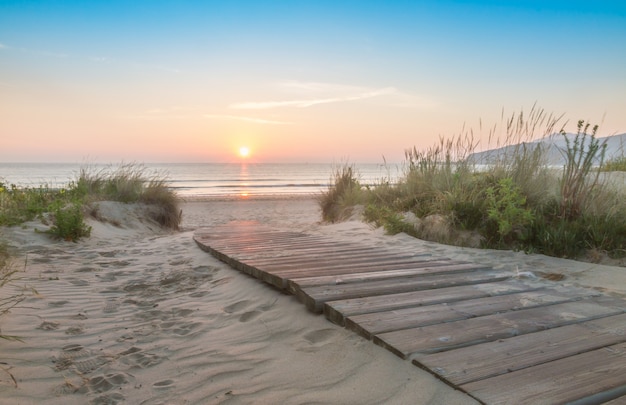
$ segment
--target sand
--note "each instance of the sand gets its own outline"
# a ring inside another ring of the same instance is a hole
[[[516,269],[522,278],[540,276],[539,272],[564,274],[563,284],[584,285],[617,295],[626,294],[625,269],[513,252],[459,248],[426,242],[403,235],[390,236],[357,220],[331,225],[321,224],[317,202],[310,198],[217,201],[191,201],[183,204],[182,232],[165,232],[142,218],[140,208],[116,203],[103,203],[99,213],[124,227],[92,221],[92,237],[77,243],[54,241],[32,230],[46,227],[35,222],[19,227],[0,229],[1,237],[20,247],[21,257],[13,263],[20,268],[19,279],[2,289],[2,294],[25,292],[27,299],[0,319],[2,334],[19,336],[23,341],[0,341],[0,403],[31,404],[251,404],[473,404],[474,400],[399,357],[305,309],[294,297],[284,294],[221,263],[197,247],[192,240],[193,230],[237,220],[254,220],[279,228],[365,241],[375,246],[395,246],[410,250],[428,247],[433,255],[488,264],[498,268]]]

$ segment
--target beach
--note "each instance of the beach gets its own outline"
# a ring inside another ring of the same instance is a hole
[[[196,229],[226,224],[232,221],[257,221],[275,228],[366,242],[374,247],[394,246],[408,251],[427,248],[434,257],[443,257],[517,271],[520,277],[562,276],[559,284],[590,287],[614,296],[626,296],[626,274],[623,268],[554,258],[520,252],[460,248],[419,240],[403,234],[389,236],[356,218],[337,224],[323,224],[316,199],[310,196],[270,198],[199,199],[182,202],[182,224],[180,232],[165,231],[143,218],[139,207],[117,203],[102,203],[99,212],[105,222],[90,221],[92,236],[77,243],[51,240],[47,235],[34,231],[47,229],[41,222],[28,222],[24,227],[2,228],[0,236],[20,249],[13,265],[19,269],[18,278],[1,292],[25,295],[25,300],[0,319],[1,334],[18,336],[22,341],[0,341],[2,355],[0,375],[0,402],[22,404],[251,404],[470,404],[478,402],[421,369],[365,339],[310,312],[294,298],[233,269],[201,250],[191,239]]]

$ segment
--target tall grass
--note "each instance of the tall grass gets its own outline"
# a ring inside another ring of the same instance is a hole
[[[318,202],[321,208],[323,220],[330,222],[336,222],[345,219],[351,215],[353,206],[361,203],[362,189],[358,177],[358,173],[354,166],[346,163],[338,166],[334,168],[330,182],[329,189],[318,197]]]
[[[562,132],[566,142],[566,147],[563,152],[566,162],[560,183],[561,193],[561,215],[570,218],[580,217],[583,204],[588,200],[596,197],[594,193],[598,187],[599,170],[591,173],[595,161],[599,159],[599,168],[603,165],[606,149],[606,141],[600,142],[596,137],[598,126],[593,127],[591,134],[587,134],[591,124],[582,121],[578,122],[576,135],[572,141]]]
[[[406,151],[405,172],[395,185],[383,182],[374,187],[361,190],[359,202],[366,205],[364,213],[365,219],[392,232],[401,231],[440,242],[464,244],[467,239],[454,236],[469,231],[479,236],[483,247],[527,250],[562,257],[578,257],[588,250],[602,251],[614,256],[624,256],[626,243],[626,202],[624,192],[598,181],[598,169],[603,169],[604,145],[596,139],[597,128],[579,121],[577,135],[571,139],[565,137],[565,147],[562,152],[566,162],[562,170],[555,170],[546,163],[545,152],[534,140],[551,136],[564,136],[563,126],[559,128],[561,116],[553,116],[534,106],[530,112],[503,116],[502,125],[491,127],[488,136],[490,147],[505,148],[484,161],[478,160],[474,152],[479,145],[471,129],[451,139],[440,138],[434,146],[423,150],[415,148]],[[357,182],[355,173],[345,171],[334,181],[341,186],[331,186],[324,200],[323,212],[333,212],[333,202],[342,201],[345,185]],[[433,232],[424,226],[430,216],[437,217],[436,224],[448,224],[449,232]],[[421,222],[407,221],[411,216],[420,218]]]
[[[163,227],[171,229],[178,229],[181,219],[181,213],[178,206],[178,198],[174,191],[168,186],[165,176],[158,172],[150,173],[145,166],[133,163],[96,170],[90,167],[82,168],[75,184],[76,191],[88,201],[108,200],[129,203],[141,203],[149,205],[154,209],[148,211],[149,216]]]

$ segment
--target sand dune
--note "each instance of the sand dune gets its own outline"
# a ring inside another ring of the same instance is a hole
[[[2,230],[3,237],[20,246],[23,257],[15,264],[24,267],[21,278],[2,294],[30,289],[27,299],[0,320],[3,334],[21,336],[23,342],[0,341],[2,360],[0,375],[0,402],[22,404],[220,404],[277,404],[467,404],[475,401],[418,368],[366,340],[307,311],[297,300],[226,266],[198,248],[192,241],[193,230],[237,220],[256,220],[275,227],[367,242],[375,246],[392,246],[406,250],[427,248],[434,255],[516,270],[523,277],[540,277],[542,273],[558,273],[566,277],[560,283],[589,286],[615,295],[626,295],[626,275],[623,269],[513,252],[460,248],[421,241],[404,235],[388,236],[357,220],[334,225],[320,225],[317,204],[313,199],[282,200],[200,201],[183,204],[183,232],[165,233],[141,217],[140,208],[107,202],[100,211],[110,222],[93,222],[93,237],[79,243],[56,242],[34,231],[45,227],[38,223]]]
[[[23,287],[37,290],[1,320],[2,333],[20,336],[24,342],[1,341],[2,365],[0,372],[0,402],[22,404],[217,404],[222,403],[297,404],[330,403],[353,404],[459,404],[474,403],[471,398],[451,388],[420,369],[352,333],[310,313],[293,298],[233,270],[199,249],[192,241],[193,229],[239,219],[254,219],[280,227],[316,232],[344,232],[347,238],[372,233],[356,221],[353,229],[338,230],[318,224],[319,213],[314,200],[234,201],[192,202],[184,205],[183,233],[159,233],[127,205],[107,205],[106,215],[125,219],[126,229],[107,223],[94,223],[93,237],[77,244],[50,241],[46,236],[33,232],[34,222],[23,228],[3,229],[4,237],[19,245],[27,261],[20,280],[13,284],[14,292]]]

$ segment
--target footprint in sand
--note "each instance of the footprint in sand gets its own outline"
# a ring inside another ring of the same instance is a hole
[[[324,342],[332,338],[337,332],[333,329],[322,329],[308,333],[303,336],[305,340],[306,340],[312,344],[319,344]]]
[[[37,327],[37,329],[46,330],[55,330],[59,328],[60,324],[56,322],[44,321]]]
[[[254,319],[258,317],[262,312],[258,311],[250,311],[244,313],[239,317],[239,321],[242,322],[247,322]]]
[[[89,403],[91,404],[96,405],[114,405],[121,404],[125,403],[125,398],[122,394],[118,393],[112,393],[108,394],[105,394],[97,397]]]
[[[174,259],[169,262],[169,265],[174,266],[182,265],[187,263],[191,260],[190,259],[186,259],[180,256]]]
[[[181,309],[172,309],[172,316],[177,317],[185,317],[191,314],[196,311],[189,309],[185,309],[179,308]]]
[[[83,333],[84,331],[84,327],[81,325],[75,325],[69,327],[65,330],[65,334],[70,335],[79,335]]]
[[[73,367],[81,374],[86,374],[96,370],[97,369],[108,362],[104,357],[96,355],[85,349],[82,345],[74,344],[64,346],[57,357],[52,359],[57,370],[60,371],[66,370]]]
[[[121,353],[120,354],[122,363],[129,365],[134,368],[138,368],[142,369],[154,366],[161,363],[164,359],[156,354],[143,352],[143,350],[137,347],[131,347],[131,348]]]
[[[234,313],[242,310],[246,308],[250,305],[250,301],[246,300],[242,300],[230,305],[223,308],[223,311],[227,313]]]
[[[113,313],[117,312],[120,305],[118,301],[114,300],[108,300],[105,304],[103,311],[105,313]]]
[[[132,376],[124,373],[109,373],[111,374],[101,375],[95,376],[89,379],[88,386],[89,390],[93,392],[100,393],[106,392],[111,390],[120,388],[123,385],[128,383],[132,380]]]
[[[156,382],[152,385],[154,389],[160,389],[162,390],[174,388],[175,384],[174,380],[168,379]]]
[[[200,326],[201,326],[201,323],[197,322],[191,322],[189,323],[184,323],[182,324],[178,323],[177,327],[171,329],[171,332],[176,335],[183,336],[185,336],[191,333]]]

